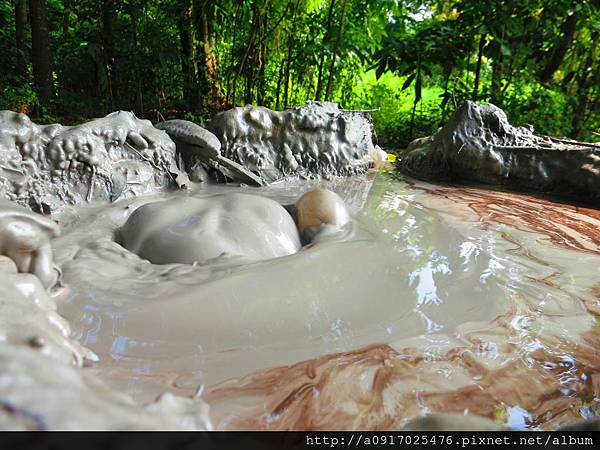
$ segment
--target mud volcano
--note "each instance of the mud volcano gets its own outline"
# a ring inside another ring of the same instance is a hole
[[[5,429],[220,429],[233,430],[430,429],[555,429],[598,416],[600,261],[600,212],[521,194],[427,183],[372,169],[382,153],[371,141],[370,119],[332,104],[311,103],[282,113],[249,106],[226,111],[203,128],[183,120],[153,125],[122,112],[75,127],[34,125],[27,117],[10,112],[0,113],[0,178],[5,200],[0,206],[0,388],[0,426]],[[418,168],[457,168],[451,156],[438,157],[440,136],[425,141],[426,149],[402,161],[416,174]],[[497,147],[480,146],[482,162],[497,154]],[[460,151],[474,152],[475,133]]]

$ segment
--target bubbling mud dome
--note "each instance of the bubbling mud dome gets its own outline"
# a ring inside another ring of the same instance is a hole
[[[599,377],[600,247],[598,211],[519,194],[468,187],[441,186],[372,170],[374,150],[365,146],[356,156],[346,150],[357,129],[339,121],[343,111],[327,106],[306,120],[308,133],[317,133],[316,116],[322,121],[331,154],[346,155],[349,177],[340,178],[327,158],[314,160],[303,154],[319,139],[318,134],[304,134],[295,151],[288,127],[299,129],[301,112],[276,113],[249,107],[237,108],[215,119],[208,132],[182,122],[163,125],[165,145],[182,178],[190,174],[185,189],[150,189],[106,199],[57,202],[54,214],[44,218],[22,207],[0,204],[0,243],[22,239],[28,247],[0,246],[0,338],[9,344],[0,348],[0,376],[9,381],[0,390],[0,428],[200,429],[253,430],[410,429],[554,429],[598,416],[600,409]],[[127,152],[119,154],[158,171],[154,183],[178,174]],[[254,166],[243,160],[242,146],[256,148],[266,159]],[[282,159],[288,157],[285,142],[298,165],[293,176],[284,175]],[[218,134],[218,124],[238,121]],[[225,178],[242,184],[213,183]]]
[[[134,211],[119,232],[124,247],[155,264],[181,263],[188,264],[207,264],[225,258],[233,258],[237,257],[251,261],[281,257],[296,253],[300,248],[300,238],[298,230],[292,218],[282,205],[273,200],[258,196],[239,193],[230,193],[204,198],[192,198],[188,197],[145,204]]]

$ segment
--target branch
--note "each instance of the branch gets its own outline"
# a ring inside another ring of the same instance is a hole
[[[339,109],[344,112],[368,113],[373,112],[378,112],[382,109],[379,107],[375,109],[354,109],[356,110],[350,109]]]

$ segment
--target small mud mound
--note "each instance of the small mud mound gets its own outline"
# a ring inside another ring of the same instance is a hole
[[[133,212],[119,232],[122,246],[155,264],[183,263],[188,264],[207,264],[225,258],[238,258],[255,261],[287,256],[297,252],[301,247],[299,234],[292,216],[277,202],[264,197],[239,193],[234,193],[204,198],[194,198],[188,197],[145,204]]]

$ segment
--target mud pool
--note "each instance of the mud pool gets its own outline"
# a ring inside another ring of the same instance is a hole
[[[445,187],[399,179],[384,173],[329,181],[290,181],[259,188],[219,185],[125,200],[109,205],[92,203],[66,209],[55,217],[64,232],[52,242],[56,263],[62,268],[65,287],[57,298],[58,312],[69,321],[76,340],[96,353],[100,360],[87,369],[109,385],[144,404],[165,390],[184,395],[198,395],[210,405],[210,416],[216,429],[382,429],[399,427],[415,417],[434,412],[451,412],[488,417],[499,425],[522,429],[553,429],[576,420],[596,416],[600,406],[600,336],[597,319],[600,308],[600,212],[521,195],[474,188]],[[290,256],[252,263],[228,260],[208,265],[167,264],[153,265],[115,243],[115,232],[138,205],[170,196],[204,197],[227,192],[243,192],[263,195],[285,204],[314,187],[327,187],[342,196],[354,219],[342,234],[326,237]]]

